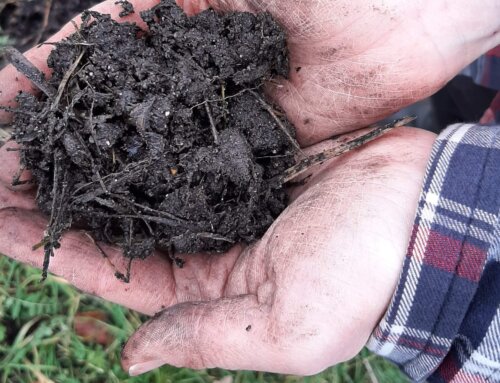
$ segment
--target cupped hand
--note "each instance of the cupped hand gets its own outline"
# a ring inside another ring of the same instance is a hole
[[[233,369],[248,369],[297,374],[312,374],[355,355],[364,344],[388,305],[399,275],[411,228],[419,192],[434,136],[419,130],[399,129],[363,148],[314,169],[306,184],[291,190],[292,203],[260,241],[250,246],[237,246],[224,255],[191,255],[185,257],[186,265],[181,269],[173,266],[166,256],[157,253],[145,260],[133,262],[131,283],[125,284],[114,277],[115,270],[125,270],[126,262],[117,248],[102,245],[111,259],[104,259],[84,233],[72,230],[64,236],[61,248],[51,262],[49,271],[63,277],[82,290],[147,314],[160,313],[134,333],[123,352],[123,366],[134,375],[166,363],[193,368],[218,367]],[[0,252],[40,268],[43,261],[42,250],[33,251],[32,246],[42,238],[48,221],[36,210],[33,191],[28,189],[13,189],[9,184],[20,166],[17,154],[8,150],[9,144],[0,150]],[[309,109],[308,84],[303,83],[304,107],[310,122],[298,126],[300,136],[305,140],[314,132],[314,142],[324,138],[324,113],[314,113]],[[30,84],[10,67],[0,73],[1,104],[6,104],[19,89],[29,89]],[[28,53],[28,57],[46,72],[44,61],[50,46],[43,46]],[[96,8],[102,12],[117,14],[121,8],[107,1]],[[308,152],[319,151],[336,143],[328,141],[309,148]],[[153,6],[155,1],[135,3],[138,10]],[[300,108],[293,109],[284,101],[283,106],[292,117]],[[55,40],[71,32],[74,27],[69,24]],[[339,131],[332,118],[330,134]],[[279,92],[296,85],[285,83]],[[292,53],[294,43],[293,32],[291,38]],[[190,12],[198,11],[190,4]]]
[[[434,138],[432,134],[415,129],[399,129],[363,148],[318,167],[305,185],[291,190],[292,202],[259,242],[247,247],[237,246],[224,255],[190,255],[184,257],[186,264],[182,269],[172,265],[167,256],[157,253],[143,261],[133,262],[131,283],[125,284],[114,277],[115,267],[124,272],[126,264],[118,248],[102,245],[114,265],[102,257],[85,234],[73,230],[64,235],[61,248],[50,262],[50,271],[63,277],[82,290],[147,314],[159,313],[134,334],[123,350],[123,366],[133,375],[167,364],[194,368],[217,367],[232,369],[246,369],[295,374],[312,374],[352,357],[361,349],[386,309],[397,282],[411,229],[422,180]],[[43,261],[43,251],[30,248],[42,238],[47,221],[36,211],[31,191],[12,191],[8,185],[18,166],[16,155],[2,147],[0,152],[1,170],[0,201],[0,252],[40,268]],[[323,143],[309,150],[319,151],[331,144]]]
[[[421,1],[401,0],[315,0],[301,1],[279,0],[184,0],[179,2],[190,12],[196,12],[209,5],[222,11],[245,10],[255,12],[270,11],[287,30],[291,59],[290,78],[269,85],[269,93],[283,108],[298,130],[300,142],[305,145],[318,142],[335,134],[344,133],[369,124],[434,93],[463,68],[479,56],[500,43],[500,2],[496,0],[425,0]]]
[[[463,68],[479,56],[500,43],[500,24],[497,16],[500,12],[500,2],[496,0],[426,0],[422,1],[380,0],[321,0],[299,1],[276,0],[176,0],[190,14],[212,7],[220,11],[269,11],[287,30],[291,61],[290,79],[277,79],[268,85],[268,93],[285,111],[288,117],[296,127],[300,144],[307,146],[332,136],[366,126],[410,104],[434,93]],[[12,99],[20,87],[29,87],[29,82],[12,69],[8,69],[7,77],[20,79],[3,85],[3,99]],[[27,57],[40,68],[48,72],[45,61],[52,46],[44,45],[28,52]],[[139,16],[139,12],[157,4],[159,0],[131,0],[137,12],[119,20],[136,22],[145,27]],[[94,8],[99,11],[117,16],[121,9],[113,0],[107,0]],[[57,41],[74,31],[74,26],[69,24],[48,41]]]

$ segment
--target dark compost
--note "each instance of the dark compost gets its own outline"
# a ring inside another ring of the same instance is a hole
[[[21,153],[22,165],[31,171],[37,186],[37,204],[50,219],[45,238],[39,245],[45,247],[46,257],[44,273],[63,232],[72,226],[88,229],[95,240],[119,245],[130,259],[147,257],[156,248],[174,253],[223,252],[239,241],[249,243],[260,237],[287,205],[287,197],[281,183],[271,182],[293,164],[296,150],[293,127],[263,100],[262,82],[276,76],[287,76],[288,68],[285,34],[268,14],[233,13],[224,15],[208,10],[194,17],[187,17],[173,0],[164,0],[157,6],[141,15],[149,27],[147,34],[131,23],[118,23],[106,15],[86,11],[83,24],[76,33],[58,44],[47,61],[54,74],[48,80],[11,52],[11,61],[27,75],[44,92],[40,99],[26,93],[20,94],[13,124],[15,140],[22,145]]]

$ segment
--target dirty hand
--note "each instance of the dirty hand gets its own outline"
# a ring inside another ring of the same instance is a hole
[[[500,43],[499,22],[500,2],[496,0],[426,0],[422,1],[380,0],[318,0],[304,1],[269,0],[176,0],[190,15],[210,6],[221,11],[270,11],[287,30],[291,59],[290,79],[267,85],[269,93],[286,112],[288,117],[297,128],[299,141],[305,146],[319,142],[331,136],[366,126],[414,102],[432,94],[473,60]],[[120,20],[139,21],[139,12],[157,4],[159,0],[131,0],[137,13]],[[51,45],[32,50],[28,57],[40,67],[46,67],[44,62]],[[100,11],[117,15],[120,11],[114,0],[109,0],[96,7]],[[73,25],[69,24],[51,40],[56,41],[74,30]],[[15,87],[3,90],[5,96],[15,96]]]
[[[232,369],[245,369],[297,374],[313,374],[352,357],[361,349],[388,306],[399,276],[434,135],[420,130],[401,128],[370,144],[313,170],[314,174],[306,184],[291,191],[292,203],[259,242],[247,247],[237,246],[224,255],[192,255],[183,257],[187,263],[182,269],[172,265],[167,256],[157,253],[143,261],[135,261],[132,266],[131,282],[127,285],[114,277],[114,269],[82,232],[72,231],[64,235],[61,248],[50,262],[50,270],[84,291],[150,315],[160,312],[134,334],[123,350],[123,367],[133,375],[167,364],[195,368],[218,367]],[[31,246],[41,240],[47,222],[35,208],[32,191],[12,191],[8,186],[19,165],[16,153],[6,151],[5,146],[0,152],[0,252],[22,262],[41,267],[44,251],[32,251]],[[117,269],[124,272],[127,263],[118,249],[102,245]],[[318,151],[332,144],[322,143],[308,150]]]
[[[221,11],[244,10],[255,12],[268,11],[280,21],[287,31],[292,64],[290,78],[268,87],[270,95],[283,107],[289,118],[299,130],[300,143],[308,145],[333,135],[350,131],[354,128],[365,126],[435,92],[473,60],[500,43],[500,2],[496,0],[426,0],[422,1],[402,0],[315,0],[305,1],[271,0],[178,0],[188,12],[196,12],[209,5]]]
[[[258,243],[247,247],[237,246],[225,255],[187,255],[184,269],[173,267],[167,258],[159,254],[133,264],[131,284],[125,284],[114,277],[115,267],[123,271],[127,265],[117,248],[103,246],[114,267],[97,252],[95,247],[82,232],[72,231],[65,235],[60,249],[50,263],[50,270],[82,290],[147,314],[161,312],[134,334],[123,351],[123,366],[133,375],[167,364],[197,368],[212,367],[259,370],[298,374],[312,374],[351,357],[360,350],[386,309],[398,279],[412,224],[419,192],[434,136],[419,130],[400,129],[359,150],[317,167],[306,185],[291,190],[292,203]],[[10,182],[19,165],[17,154],[4,147],[0,151],[0,251],[22,262],[41,267],[43,251],[32,251],[31,247],[41,239],[48,221],[36,210],[33,190],[11,190]],[[0,73],[0,104],[6,104],[19,89],[29,89],[29,83],[8,67]],[[299,134],[305,141],[316,131],[313,141],[324,139],[324,114],[308,108],[312,98],[304,103],[310,123],[297,125]],[[44,62],[49,46],[30,51],[28,57],[46,72]],[[119,9],[112,1],[98,6],[99,11],[118,13]],[[332,144],[328,142],[309,148],[309,152],[319,151]],[[150,7],[156,1],[142,1],[141,9]],[[283,105],[292,116],[294,111],[285,101]],[[327,98],[326,94],[318,93],[317,102]],[[56,39],[73,30],[70,25]],[[311,82],[304,82],[303,87],[313,86]],[[310,92],[305,89],[303,95],[307,98]],[[334,127],[335,117],[329,120]]]

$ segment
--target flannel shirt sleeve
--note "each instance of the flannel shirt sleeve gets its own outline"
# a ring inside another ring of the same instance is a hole
[[[465,383],[500,382],[500,126],[486,126],[462,124],[449,127],[438,137],[433,148],[418,206],[412,234],[398,285],[388,310],[369,340],[368,348],[399,365],[412,381],[447,382]]]

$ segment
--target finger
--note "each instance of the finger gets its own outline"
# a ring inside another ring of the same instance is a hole
[[[20,91],[24,91],[33,93],[37,93],[37,91],[26,77],[18,72],[11,64],[0,72],[0,105],[10,107],[15,107],[14,99]],[[147,27],[140,17],[140,12],[150,8],[157,4],[159,0],[140,0],[131,1],[134,6],[135,12],[125,17],[119,17],[119,13],[123,10],[119,4],[115,4],[117,0],[108,0],[93,7],[92,10],[106,14],[111,14],[111,16],[120,22],[135,22],[142,28]],[[50,76],[50,71],[47,65],[47,58],[54,47],[53,45],[41,45],[31,49],[25,53],[27,59],[44,73]],[[57,33],[46,41],[49,42],[56,42],[61,40],[75,32],[75,25],[70,21]],[[10,118],[10,114],[0,110],[0,122],[8,122]],[[72,20],[77,25],[81,25],[81,17],[78,16]]]
[[[17,186],[13,186],[13,180],[18,177],[20,182],[25,182],[31,180],[31,173],[22,169],[20,164],[19,151],[11,151],[20,147],[10,140],[4,146],[0,148],[0,163],[2,164],[0,170],[0,187],[4,187],[18,191],[29,190],[34,186],[31,183]]]
[[[71,231],[63,236],[60,249],[56,251],[49,265],[49,271],[65,279],[74,286],[83,291],[143,313],[151,315],[173,304],[177,303],[175,295],[175,283],[170,261],[156,253],[143,261],[137,260],[132,263],[130,284],[125,283],[115,277],[115,271],[125,274],[128,263],[118,248],[104,245],[100,245],[109,258],[107,259],[100,255],[95,245],[89,237],[81,232]],[[33,251],[32,247],[42,239],[47,225],[46,219],[39,213],[13,207],[3,207],[0,202],[0,254],[4,254],[18,261],[38,268],[42,267],[44,255],[42,249]],[[2,188],[0,188],[0,201],[2,197]]]
[[[269,308],[259,303],[255,295],[246,295],[237,297],[208,302],[188,303],[177,305],[161,313],[146,323],[129,339],[122,352],[122,366],[133,377],[167,364],[179,367],[185,367],[198,369],[216,367],[231,369],[247,369],[272,371],[277,366],[271,366],[265,361],[276,360],[279,353],[274,350],[271,342],[267,342]]]
[[[13,207],[28,210],[36,210],[35,197],[33,192],[27,192],[13,191],[0,185],[0,211],[4,209]]]

